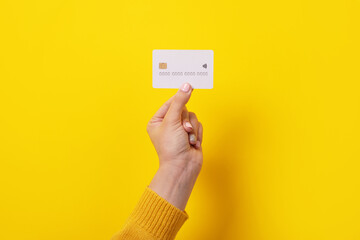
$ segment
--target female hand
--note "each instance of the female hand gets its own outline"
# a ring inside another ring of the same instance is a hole
[[[148,123],[147,127],[147,131],[159,157],[159,169],[149,186],[153,190],[161,196],[180,209],[184,210],[186,204],[201,168],[203,160],[202,147],[202,142],[203,130],[202,125],[197,119],[196,115],[192,112],[188,112],[185,105],[189,101],[192,91],[191,84],[185,83],[174,96],[169,99],[155,114]]]

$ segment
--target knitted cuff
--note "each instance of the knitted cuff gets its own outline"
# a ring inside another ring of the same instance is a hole
[[[142,228],[158,239],[165,239],[167,240],[174,239],[177,233],[189,216],[186,212],[179,209],[174,206],[161,197],[155,192],[147,186],[137,205],[131,215],[129,220],[135,221]]]

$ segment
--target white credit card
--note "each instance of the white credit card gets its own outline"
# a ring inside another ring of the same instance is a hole
[[[213,50],[153,50],[153,88],[179,88],[183,83],[187,82],[191,84],[193,88],[202,89],[209,89],[213,88]]]

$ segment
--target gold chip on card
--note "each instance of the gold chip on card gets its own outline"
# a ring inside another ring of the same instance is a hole
[[[167,69],[167,63],[159,63],[159,69]]]

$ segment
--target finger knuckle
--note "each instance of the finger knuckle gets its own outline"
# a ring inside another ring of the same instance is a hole
[[[197,117],[195,113],[193,112],[189,112],[189,116],[190,116],[195,119],[197,119]]]

